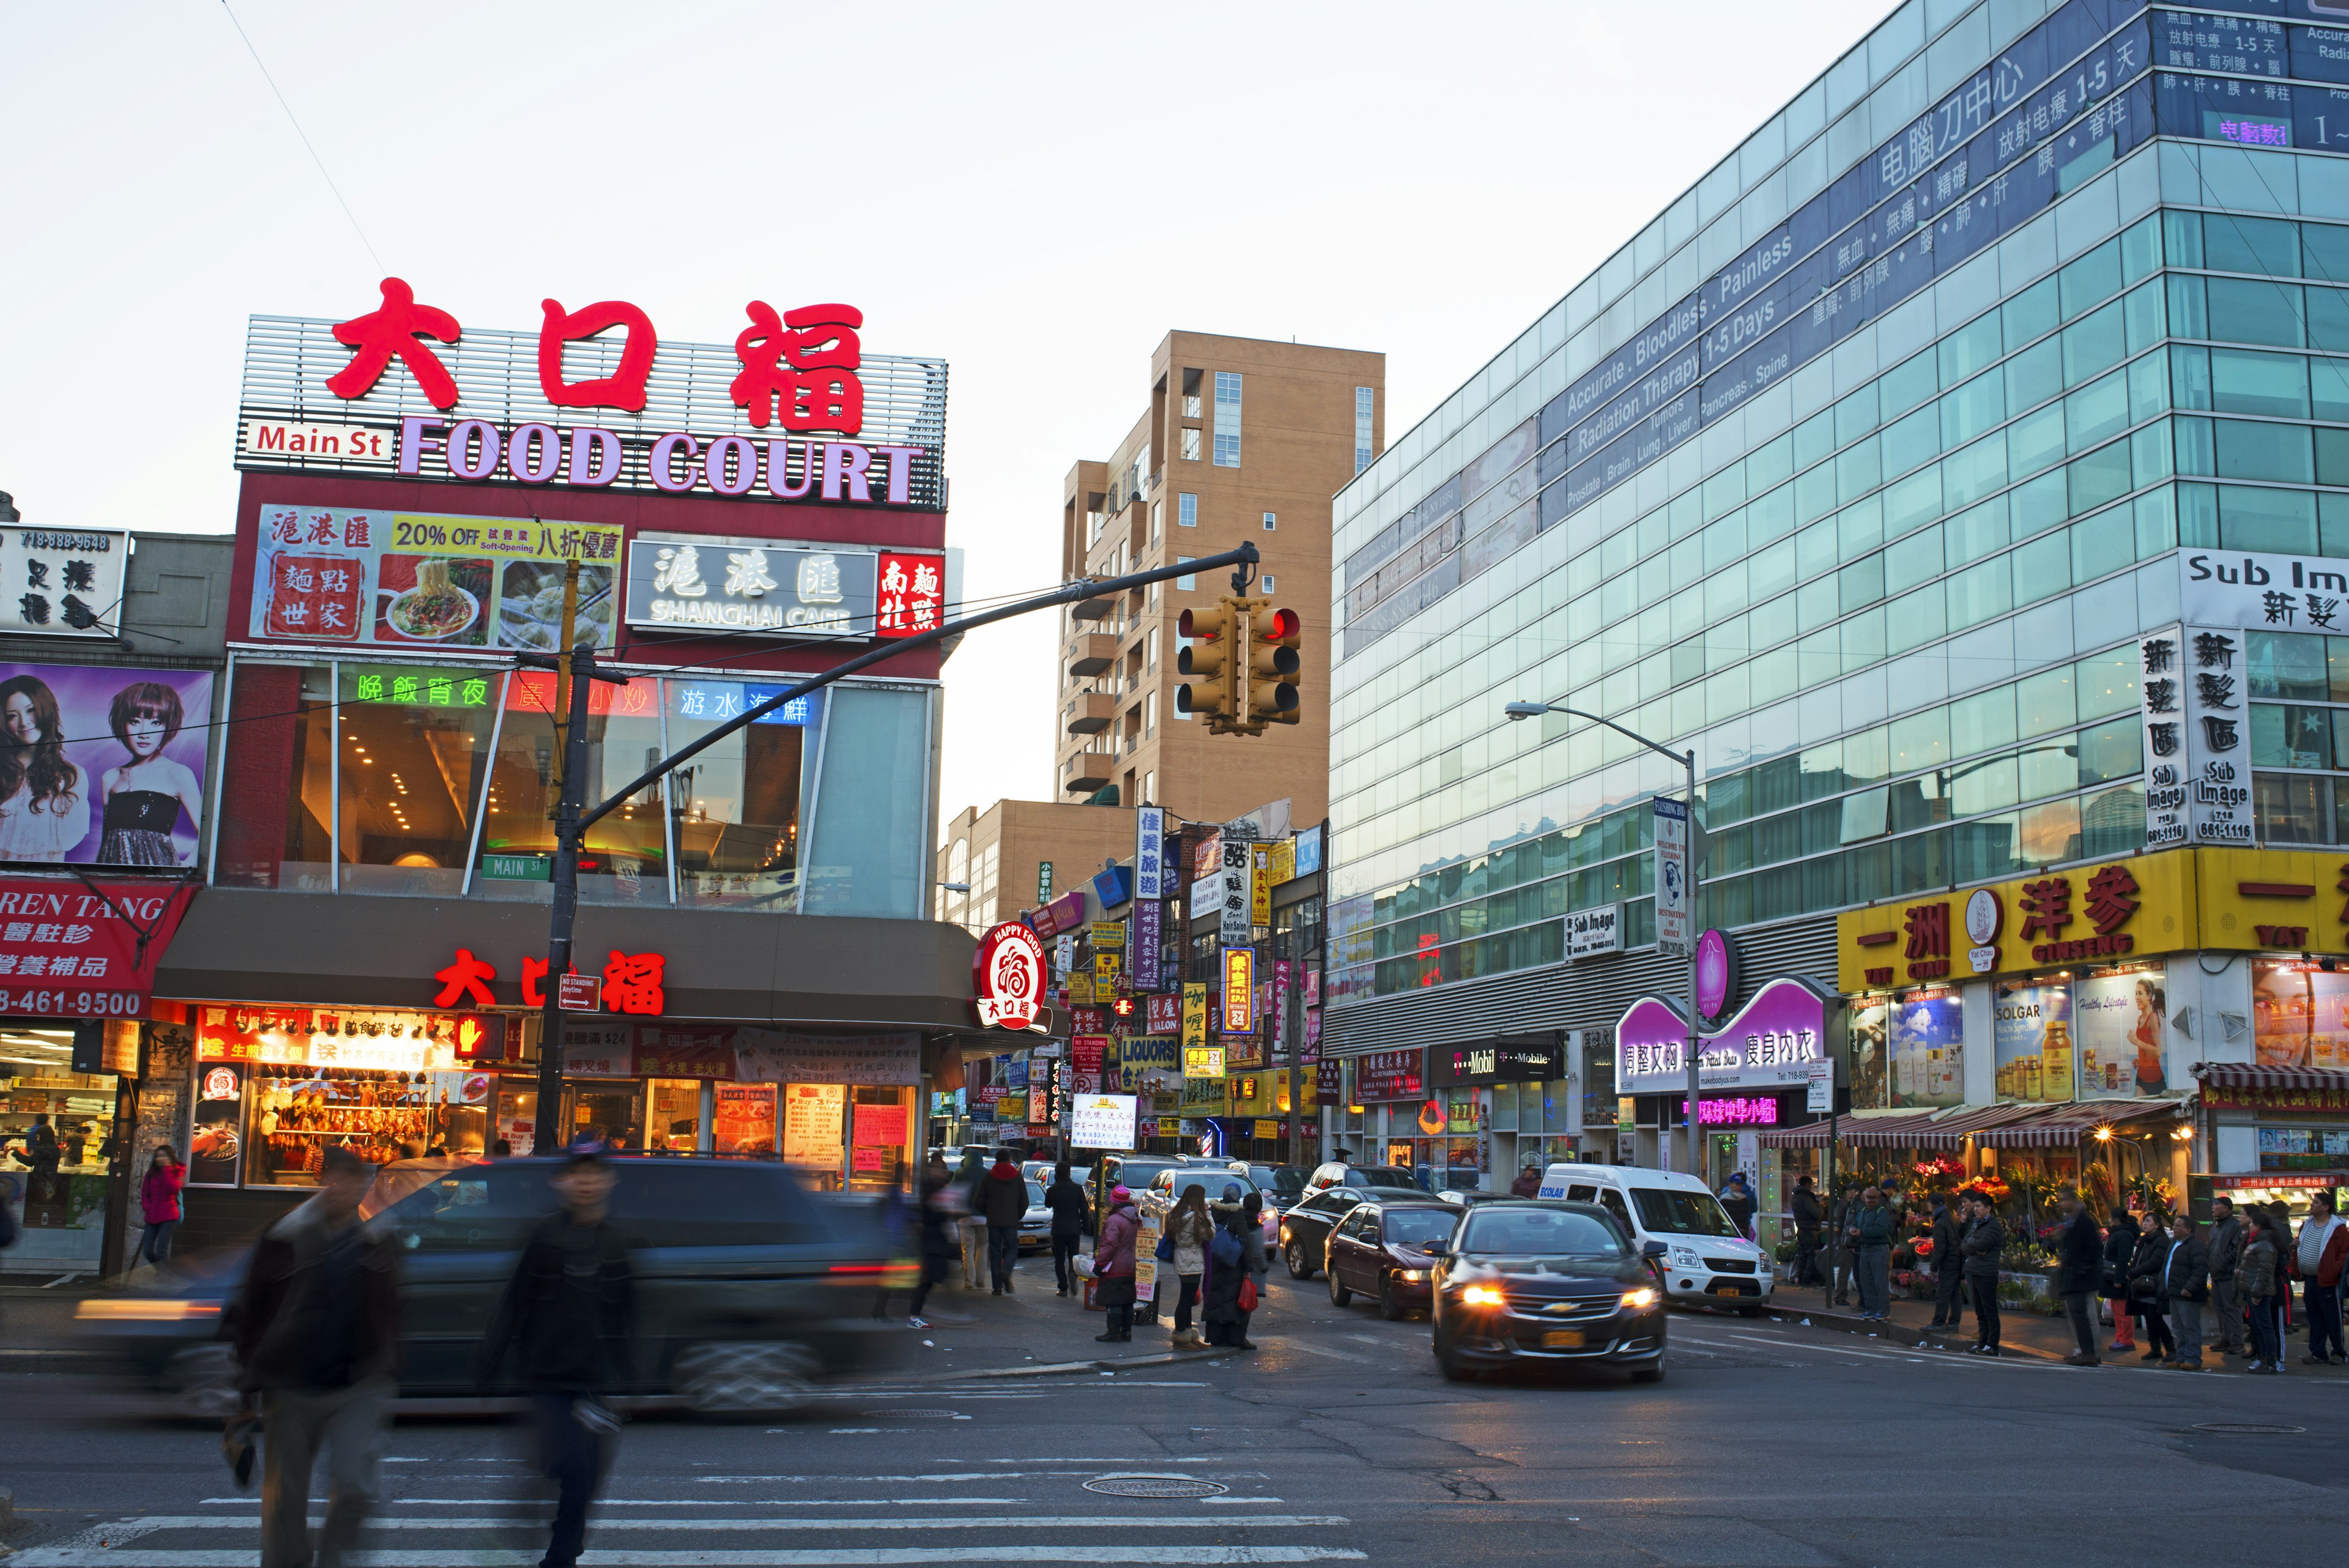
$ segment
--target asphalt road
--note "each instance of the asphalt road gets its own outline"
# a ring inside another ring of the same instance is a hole
[[[1665,1383],[1636,1387],[1618,1375],[1448,1384],[1435,1373],[1423,1320],[1387,1324],[1370,1306],[1333,1309],[1321,1284],[1275,1280],[1251,1355],[1159,1360],[1165,1330],[1139,1330],[1132,1347],[1096,1346],[1102,1319],[1033,1286],[1008,1300],[941,1292],[918,1383],[831,1387],[804,1417],[732,1427],[657,1416],[631,1421],[591,1532],[586,1564],[1173,1563],[1294,1563],[2029,1566],[2333,1556],[2342,1537],[2349,1428],[2340,1381],[1982,1359],[1764,1320],[1675,1315]],[[0,1478],[16,1495],[9,1568],[239,1568],[257,1562],[256,1501],[230,1484],[213,1431],[142,1419],[71,1378],[45,1375],[0,1377],[7,1435]],[[386,1438],[386,1501],[361,1562],[401,1567],[535,1563],[543,1517],[520,1432],[495,1420],[402,1419]],[[1040,1372],[1107,1349],[1148,1356],[1112,1371]],[[2203,1429],[2230,1424],[2296,1430],[2233,1433]]]

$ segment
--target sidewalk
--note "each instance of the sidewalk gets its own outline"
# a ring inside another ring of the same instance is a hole
[[[1974,1343],[1976,1323],[1970,1307],[1960,1329],[1931,1329],[1932,1303],[1896,1297],[1890,1303],[1890,1325],[1860,1319],[1857,1306],[1829,1307],[1823,1289],[1781,1285],[1774,1289],[1772,1313],[1781,1320],[1878,1336],[1910,1345],[1921,1342],[1957,1351]],[[2004,1355],[2060,1361],[2076,1349],[2068,1320],[2010,1307],[2001,1313],[2002,1347]],[[2161,1371],[2158,1363],[2141,1360],[2143,1346],[2116,1354],[2108,1350],[2114,1331],[2110,1324],[2098,1326],[2097,1353],[2107,1366]],[[2299,1359],[2307,1348],[2304,1329],[2285,1340],[2284,1354],[2288,1372],[2349,1380],[2349,1367],[2302,1366]],[[2206,1345],[2202,1360],[2206,1370],[2241,1374],[2249,1363],[2246,1357],[2227,1357]]]
[[[1102,1345],[1094,1338],[1107,1328],[1105,1312],[1084,1309],[1081,1291],[1064,1298],[1056,1293],[1050,1259],[1030,1255],[1014,1270],[1015,1293],[998,1297],[984,1286],[975,1291],[960,1288],[958,1268],[931,1292],[925,1312],[926,1329],[900,1328],[909,1345],[898,1357],[904,1375],[912,1379],[1028,1374],[1172,1366],[1208,1361],[1226,1353],[1215,1348],[1174,1350],[1170,1345],[1171,1324],[1135,1326],[1130,1342]]]

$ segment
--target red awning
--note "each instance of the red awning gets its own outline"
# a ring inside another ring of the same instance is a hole
[[[1775,1148],[1826,1148],[1832,1127],[1839,1142],[1858,1147],[1910,1147],[1909,1136],[1930,1122],[1932,1112],[1917,1113],[1866,1117],[1845,1116],[1833,1121],[1824,1119],[1792,1128],[1767,1130],[1757,1134],[1757,1147]]]
[[[2032,1114],[1979,1133],[1976,1141],[1979,1147],[2005,1148],[2072,1147],[2100,1127],[2158,1116],[2167,1118],[2177,1116],[2183,1106],[2176,1100],[2136,1101],[2080,1101],[2032,1108]]]
[[[2197,1064],[2190,1071],[2209,1086],[2239,1089],[2349,1090],[2349,1071],[2269,1066],[2246,1064]]]

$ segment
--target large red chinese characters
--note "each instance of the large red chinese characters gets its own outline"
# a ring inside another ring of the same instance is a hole
[[[861,365],[862,311],[841,303],[802,306],[780,315],[763,300],[753,300],[745,307],[752,324],[738,335],[734,348],[744,368],[729,387],[733,402],[743,408],[752,427],[763,429],[773,421],[789,431],[834,431],[854,435],[862,430],[864,390],[855,372]]]
[[[450,345],[459,341],[462,331],[457,319],[446,311],[416,303],[411,286],[398,277],[386,277],[379,284],[382,303],[378,309],[338,324],[332,329],[335,339],[357,350],[344,369],[327,380],[327,389],[344,400],[357,400],[371,390],[395,357],[401,360],[434,408],[448,410],[459,400],[455,382],[437,356],[419,340],[428,337]]]
[[[570,408],[608,407],[632,412],[642,411],[647,402],[646,384],[657,348],[657,334],[647,314],[633,304],[616,300],[598,302],[570,313],[550,297],[543,301],[543,318],[537,355],[541,389],[551,404]],[[564,347],[566,342],[589,340],[619,325],[627,327],[619,364],[612,375],[567,384],[564,380]]]

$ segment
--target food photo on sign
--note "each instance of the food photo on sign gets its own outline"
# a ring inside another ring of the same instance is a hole
[[[210,672],[120,666],[0,665],[0,862],[107,865],[169,869],[195,864],[213,679]]]

